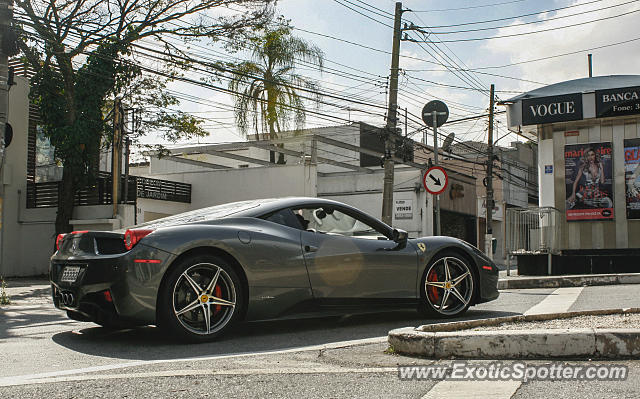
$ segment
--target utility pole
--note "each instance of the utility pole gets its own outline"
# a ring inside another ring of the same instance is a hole
[[[433,142],[434,160],[434,166],[439,166],[438,153],[438,142],[437,123],[438,111],[432,111],[433,129],[434,138]],[[435,195],[434,198],[435,222],[435,235],[440,237],[441,233],[441,219],[440,208],[439,195]]]
[[[494,111],[494,84],[491,84],[490,91],[489,116],[488,135],[488,152],[487,167],[486,206],[486,224],[485,247],[485,254],[491,259],[493,259],[492,242],[492,214],[494,206],[493,205],[493,187],[492,183],[493,161],[493,133]]]
[[[122,147],[122,134],[123,120],[121,102],[121,98],[116,98],[114,102],[113,122],[114,126],[114,131],[112,147],[112,192],[113,214],[114,220],[117,216],[118,212],[118,208],[120,185],[121,169]]]
[[[399,62],[399,55],[401,35],[401,26],[402,6],[402,2],[396,2],[392,51],[392,57],[390,75],[389,96],[385,137],[384,174],[382,214],[382,221],[388,225],[392,224],[394,174],[394,163],[393,158],[397,121],[397,109]]]
[[[130,140],[128,136],[124,138],[125,144],[125,163],[124,167],[125,171],[124,190],[123,195],[123,203],[126,204],[128,200],[128,196],[129,186],[128,184],[129,178],[130,146]]]
[[[139,111],[137,108],[128,108],[124,110],[124,111],[128,119],[122,123],[130,123],[130,129],[126,129],[124,133],[124,157],[125,161],[124,168],[124,173],[125,177],[124,184],[123,200],[122,202],[126,204],[129,199],[128,197],[129,185],[129,179],[130,147],[131,141],[129,137],[131,133],[135,136],[138,129],[138,125]],[[131,116],[129,119],[129,114]]]

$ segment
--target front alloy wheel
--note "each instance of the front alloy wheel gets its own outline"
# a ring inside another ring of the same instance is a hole
[[[431,263],[424,276],[422,285],[423,289],[422,295],[426,303],[422,305],[427,314],[439,316],[450,317],[458,316],[466,311],[470,305],[473,297],[474,287],[474,279],[473,274],[466,260],[456,254],[444,254]]]

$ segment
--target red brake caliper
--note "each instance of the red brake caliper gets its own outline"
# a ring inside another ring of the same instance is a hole
[[[428,286],[427,289],[427,294],[429,298],[432,303],[438,303],[439,301],[439,295],[437,287],[433,286]],[[435,268],[429,272],[429,273],[427,277],[427,281],[431,282],[435,282],[438,281],[438,277]]]
[[[222,293],[221,288],[219,285],[216,285],[214,290],[216,298],[221,298]],[[220,305],[216,305],[215,308],[214,313],[218,313],[221,310],[222,306]]]

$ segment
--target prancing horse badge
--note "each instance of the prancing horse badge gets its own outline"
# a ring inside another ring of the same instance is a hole
[[[426,250],[426,245],[423,243],[418,243],[417,245],[419,249],[423,252],[427,251]]]

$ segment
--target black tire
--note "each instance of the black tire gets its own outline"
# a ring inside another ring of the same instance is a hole
[[[245,293],[245,288],[234,269],[226,260],[217,256],[203,254],[185,258],[170,269],[159,293],[158,304],[158,325],[180,341],[201,342],[210,341],[230,330],[242,316],[246,304]]]
[[[465,313],[474,300],[475,290],[478,283],[475,271],[466,258],[457,252],[453,251],[446,251],[434,258],[426,268],[421,280],[420,289],[420,302],[419,309],[420,313],[428,317],[445,318],[457,317]],[[449,278],[447,279],[447,267],[449,271]]]

